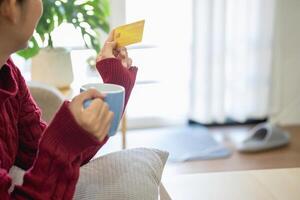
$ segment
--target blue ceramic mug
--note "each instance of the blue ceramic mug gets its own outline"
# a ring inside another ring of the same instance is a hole
[[[112,84],[92,83],[91,84],[87,84],[83,85],[80,89],[80,93],[87,90],[93,88],[97,90],[101,93],[106,95],[104,99],[104,101],[108,104],[110,111],[114,112],[114,117],[109,131],[108,136],[112,136],[116,134],[122,115],[124,107],[125,91],[124,87],[118,85]],[[84,108],[86,108],[91,104],[92,100],[86,100],[84,103]]]

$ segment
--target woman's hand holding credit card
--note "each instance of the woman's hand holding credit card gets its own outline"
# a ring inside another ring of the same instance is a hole
[[[115,58],[121,61],[123,67],[128,69],[131,67],[132,61],[128,56],[126,46],[137,43],[142,41],[145,20],[140,21],[118,27],[113,30],[110,34],[97,58],[97,62],[109,58]],[[118,126],[123,113],[125,97],[125,90],[122,86],[110,84],[102,84],[88,84],[82,87],[81,88],[81,92],[85,92],[92,87],[96,89],[102,94],[104,94],[103,99],[102,99],[108,107],[109,111],[113,113],[114,115],[111,126],[109,129],[108,134],[109,136],[113,136],[117,131]],[[95,103],[93,102],[98,100],[91,97],[91,99],[85,99],[82,103],[84,110],[90,110]],[[100,120],[98,123],[102,127]]]
[[[112,55],[117,58],[121,60],[123,65],[127,68],[131,66],[131,60],[128,56],[126,48],[125,47],[125,52],[123,52],[124,48],[121,48],[132,44],[133,44],[141,42],[143,37],[144,28],[145,20],[142,20],[128,24],[120,26],[114,29],[110,35],[100,54],[98,57],[97,61],[101,61],[100,60],[108,57],[112,57]],[[89,99],[85,100],[83,104],[84,108],[88,108],[92,101],[93,100]],[[115,42],[116,44],[117,45],[111,44],[113,45],[105,45],[108,43]],[[101,54],[109,54],[109,56],[101,56]],[[117,55],[113,52],[107,52],[109,51],[113,51],[118,52]],[[127,66],[125,66],[124,61],[125,59],[127,62]],[[86,89],[82,88],[80,89],[84,90]],[[111,47],[114,46],[113,48]]]

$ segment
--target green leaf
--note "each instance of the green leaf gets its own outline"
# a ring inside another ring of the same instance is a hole
[[[17,53],[17,54],[26,59],[28,59],[32,57],[33,57],[38,54],[39,50],[40,49],[36,40],[33,36],[29,42],[30,43],[33,45],[31,46],[26,49],[22,50],[18,52]]]
[[[99,51],[100,47],[100,36],[97,31],[100,29],[105,32],[109,32],[109,25],[110,5],[109,0],[47,0],[43,0],[44,11],[36,28],[37,38],[32,37],[31,42],[32,46],[25,50],[19,52],[17,53],[27,59],[37,54],[41,46],[37,43],[36,39],[39,38],[46,44],[51,47],[52,43],[51,36],[52,31],[60,25],[61,23],[66,22],[73,24],[75,28],[80,28],[82,37],[87,47]],[[93,11],[93,15],[88,15],[86,11],[91,10]],[[81,18],[78,17],[78,13],[82,14]],[[59,4],[55,4],[56,1],[60,2]],[[80,22],[83,22],[81,27]]]

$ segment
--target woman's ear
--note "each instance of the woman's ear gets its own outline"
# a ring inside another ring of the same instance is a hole
[[[15,24],[17,23],[18,15],[18,5],[19,7],[17,0],[3,0],[1,4],[0,5],[0,12],[1,18],[3,18],[11,23]]]

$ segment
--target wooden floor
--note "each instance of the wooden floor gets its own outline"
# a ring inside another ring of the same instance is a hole
[[[209,172],[231,171],[263,169],[284,168],[291,168],[300,167],[300,126],[296,127],[287,127],[284,129],[291,133],[291,142],[288,146],[278,149],[260,153],[247,154],[243,154],[236,151],[234,145],[234,141],[238,141],[246,136],[250,127],[240,126],[242,127],[216,128],[209,128],[215,139],[223,143],[231,149],[234,153],[228,158],[220,159],[216,160],[194,161],[179,163],[168,163],[165,168],[164,175]],[[121,150],[122,143],[120,134],[111,138],[109,142],[103,147],[98,155],[104,154],[115,151]],[[127,135],[128,147],[131,148],[130,143],[138,138],[129,131]]]
[[[201,161],[194,161],[176,164],[170,164],[166,166],[165,171],[166,174],[180,174],[193,173],[208,172],[231,171],[248,170],[263,169],[286,168],[291,168],[300,167],[300,126],[296,127],[285,127],[284,129],[291,133],[291,143],[287,146],[279,149],[273,150],[268,151],[260,153],[244,154],[237,152],[234,147],[234,141],[241,139],[246,136],[249,127],[223,128],[213,128],[211,129],[216,139],[222,142],[231,149],[233,150],[233,155],[228,158],[215,160]]]

